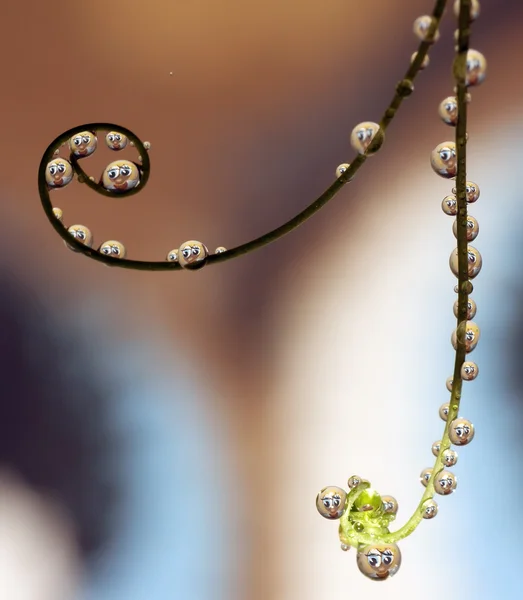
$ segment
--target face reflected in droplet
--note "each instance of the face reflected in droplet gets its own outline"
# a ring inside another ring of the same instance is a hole
[[[440,418],[444,421],[447,421],[450,407],[449,403],[445,403],[440,406],[439,410],[439,414]]]
[[[451,376],[447,378],[446,383],[446,387],[449,392],[453,391],[452,390],[453,377]]]
[[[468,360],[467,362],[464,362],[461,368],[461,378],[466,381],[471,381],[475,379],[479,374],[479,370],[477,364]]]
[[[72,136],[69,141],[69,146],[74,155],[78,157],[85,157],[90,155],[97,149],[97,137],[93,132],[85,131]]]
[[[438,145],[431,153],[431,165],[434,171],[435,172],[442,177],[447,178],[454,178],[457,174],[457,157],[456,146],[454,142],[450,141]]]
[[[456,465],[458,459],[458,455],[457,452],[452,449],[446,449],[442,454],[442,461],[444,466],[447,467],[451,467]]]
[[[180,265],[184,268],[191,270],[196,270],[202,268],[206,264],[208,256],[208,249],[201,242],[194,240],[190,240],[181,245],[178,251],[178,260]]]
[[[53,207],[53,213],[56,218],[60,221],[62,222],[63,218],[63,212],[60,208],[56,207]]]
[[[467,320],[471,320],[475,317],[477,310],[477,306],[474,300],[469,297],[467,303],[467,311],[466,316]],[[459,304],[459,300],[456,300],[453,306],[454,317],[458,318]]]
[[[82,243],[88,247],[92,247],[93,237],[91,231],[86,227],[82,225],[73,225],[68,228],[68,232],[78,241]],[[75,248],[68,244],[66,244],[68,248],[73,251],[78,252]]]
[[[216,247],[215,254],[218,254],[226,252],[228,250],[225,247],[221,246],[217,248]]]
[[[457,201],[456,197],[452,195],[447,195],[443,200],[441,206],[444,213],[450,216],[454,216],[457,215]]]
[[[449,436],[450,440],[454,445],[461,446],[467,445],[473,440],[475,433],[474,425],[466,419],[458,417],[451,422],[449,430]]]
[[[457,126],[458,111],[458,107],[457,98],[454,96],[449,96],[443,100],[440,104],[438,108],[438,113],[443,122],[449,125],[453,126]]]
[[[341,518],[346,509],[347,494],[343,489],[335,486],[329,486],[322,489],[316,499],[316,506],[319,513],[325,518],[333,520]]]
[[[480,13],[480,4],[478,0],[471,0],[470,9],[470,20],[471,22],[475,20],[479,17]],[[453,9],[455,17],[459,19],[460,7],[460,0],[455,0]]]
[[[177,262],[178,260],[178,249],[173,249],[167,254],[166,259],[167,261],[172,262]]]
[[[456,489],[457,485],[457,479],[455,475],[451,472],[446,470],[441,470],[436,476],[434,482],[434,488],[435,492],[441,495],[449,495]]]
[[[421,64],[420,69],[421,70],[423,70],[428,67],[430,63],[430,59],[428,54],[426,54]],[[411,57],[411,65],[415,61],[419,53],[415,52],[414,52]]]
[[[466,66],[466,75],[465,82],[467,86],[476,86],[481,84],[485,80],[487,71],[487,62],[483,54],[471,48],[467,53]]]
[[[474,247],[469,245],[467,248],[467,270],[469,279],[475,278],[481,270],[482,266],[482,257],[478,250]],[[456,247],[449,258],[449,265],[452,272],[456,277],[459,277],[458,250]]]
[[[468,203],[472,203],[476,202],[479,198],[480,194],[480,188],[476,183],[466,181],[466,194]]]
[[[431,468],[426,468],[421,472],[420,477],[420,481],[424,487],[426,487],[429,481],[432,474],[433,469]]]
[[[108,148],[114,151],[118,151],[123,149],[127,146],[128,142],[128,138],[124,134],[114,131],[110,131],[105,137],[106,144]]]
[[[414,21],[413,30],[414,33],[418,39],[424,42],[428,42],[433,43],[439,40],[440,34],[438,29],[436,29],[433,39],[430,41],[428,35],[433,19],[431,16],[425,15],[419,17]]]
[[[439,454],[441,446],[441,440],[433,443],[431,450],[432,450],[433,455],[437,457]]]
[[[381,496],[381,498],[383,505],[383,510],[385,514],[396,515],[398,510],[398,504],[397,500],[393,497],[389,495]]]
[[[466,228],[466,238],[468,242],[473,241],[478,236],[479,232],[479,225],[476,219],[472,215],[467,215]],[[457,240],[458,225],[458,221],[459,220],[455,219],[453,225],[453,233]]]
[[[434,500],[430,499],[424,502],[422,506],[422,515],[424,519],[432,519],[437,515],[438,511],[438,505]]]
[[[336,177],[339,178],[350,166],[350,164],[348,163],[343,163],[339,165],[336,170]]]
[[[455,350],[457,350],[457,344],[458,340],[464,342],[466,351],[468,353],[472,352],[476,347],[480,338],[480,330],[478,325],[472,321],[467,321],[461,323],[456,330],[452,333],[451,342]]]
[[[45,178],[47,185],[51,188],[60,188],[64,187],[72,181],[73,175],[73,169],[71,163],[65,159],[61,158],[55,158],[46,165]]]
[[[105,242],[100,246],[99,251],[103,255],[121,259],[125,258],[126,254],[126,250],[124,246],[121,242],[114,240],[110,240]]]
[[[373,580],[385,580],[395,575],[401,566],[401,553],[397,544],[390,544],[379,543],[366,546],[357,553],[357,565],[361,573]]]
[[[363,122],[356,126],[351,133],[351,145],[354,150],[360,154],[365,154],[370,155],[378,151],[384,141],[384,135],[382,130],[377,123],[371,122]]]
[[[102,184],[105,189],[117,193],[123,193],[136,187],[140,181],[140,176],[138,168],[133,162],[125,160],[118,160],[109,164],[104,171],[102,177]]]

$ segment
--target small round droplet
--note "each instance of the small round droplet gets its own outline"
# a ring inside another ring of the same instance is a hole
[[[426,42],[432,43],[437,42],[440,36],[439,30],[437,28],[434,34],[433,39],[429,39],[428,33],[434,19],[430,16],[426,15],[425,16],[421,16],[416,19],[413,26],[413,32],[421,41]]]
[[[124,259],[126,255],[126,251],[125,247],[121,242],[114,240],[110,240],[101,244],[98,251],[102,254],[106,256],[110,256],[114,258]]]
[[[134,188],[140,183],[140,174],[137,165],[131,161],[123,160],[119,160],[111,163],[107,166],[102,175],[102,184],[105,189],[117,193],[124,193],[129,190]]]
[[[466,316],[467,320],[471,320],[475,317],[477,310],[477,306],[474,300],[469,297],[467,303],[467,312]],[[458,319],[459,299],[454,302],[453,308],[454,316]]]
[[[350,166],[351,165],[347,163],[343,163],[339,165],[336,170],[336,177],[339,178]]]
[[[470,9],[470,21],[474,21],[479,17],[480,13],[480,4],[478,0],[471,0]],[[460,7],[460,0],[455,0],[453,10],[454,8],[454,15],[459,19]]]
[[[474,182],[466,181],[466,201],[471,204],[475,202],[479,199],[480,194],[480,190],[478,185]],[[452,193],[456,194],[455,187]]]
[[[467,246],[467,253],[468,269],[467,267],[468,277],[471,279],[475,278],[481,270],[482,266],[482,256],[476,248],[472,246]],[[458,258],[458,249],[455,248],[449,258],[449,265],[452,272],[456,277],[459,277]]]
[[[457,452],[452,449],[447,449],[443,452],[442,457],[442,461],[444,466],[447,467],[451,467],[456,465],[458,459],[458,455]]]
[[[432,474],[433,469],[431,468],[426,468],[421,472],[420,477],[420,481],[424,487],[427,487],[429,481]]]
[[[481,84],[486,79],[487,66],[487,62],[483,54],[471,48],[467,53],[466,66],[466,75],[465,82],[467,86],[476,86]]]
[[[474,289],[472,282],[467,280],[461,284],[461,287],[462,291],[468,295],[472,293]],[[454,288],[454,293],[459,293],[459,289],[460,289],[458,285],[457,284]]]
[[[422,515],[424,519],[432,519],[437,515],[438,511],[438,506],[436,502],[432,499],[428,499],[423,503],[422,508]]]
[[[194,240],[190,240],[181,245],[178,251],[178,261],[181,266],[189,270],[197,270],[205,266],[208,256],[208,250],[205,245],[198,241]]]
[[[451,422],[449,429],[449,436],[450,440],[454,445],[461,446],[467,445],[473,440],[475,433],[474,425],[466,419],[458,417]]]
[[[433,455],[437,457],[439,454],[441,446],[441,440],[434,442],[431,449],[432,449],[432,451]]]
[[[479,225],[477,220],[471,215],[467,215],[466,228],[466,235],[467,241],[471,242],[478,236],[479,232]],[[458,225],[458,221],[459,220],[455,219],[453,225],[453,233],[457,240]]]
[[[430,63],[430,59],[428,54],[426,54],[421,64],[420,69],[421,70],[423,70],[428,67]],[[415,61],[419,53],[415,52],[414,52],[411,57],[411,64]]]
[[[360,522],[356,521],[353,525],[355,531],[359,533],[361,533],[363,532],[365,528],[363,524]]]
[[[461,323],[453,332],[451,336],[451,342],[454,350],[457,350],[458,344],[457,345],[458,340],[464,342],[466,352],[469,353],[475,349],[480,339],[480,330],[477,324],[472,321],[467,321]]]
[[[60,208],[56,207],[53,207],[53,213],[56,218],[60,221],[62,222],[63,218],[63,212]]]
[[[443,200],[441,206],[444,213],[450,216],[454,216],[457,215],[457,201],[456,197],[452,195],[447,195]]]
[[[46,165],[45,178],[47,185],[51,188],[61,188],[66,186],[72,181],[73,175],[73,169],[71,163],[65,159],[61,158],[55,158]]]
[[[452,391],[453,377],[451,376],[447,378],[446,383],[446,387],[449,392],[451,392]]]
[[[358,485],[363,481],[364,481],[360,476],[356,475],[353,475],[349,477],[348,482],[348,486],[351,490],[352,489]]]
[[[395,575],[401,566],[401,553],[398,546],[395,544],[376,543],[376,544],[366,546],[357,552],[357,565],[361,573],[372,580],[379,581],[385,580]]]
[[[351,546],[346,544],[344,544],[342,543],[340,547],[341,547],[341,550],[345,552],[349,551]]]
[[[77,134],[70,138],[69,142],[69,146],[74,155],[78,157],[85,157],[90,155],[97,149],[97,137],[93,132],[85,131]]]
[[[387,495],[381,497],[383,505],[383,509],[385,514],[390,514],[394,515],[397,514],[398,508],[398,502],[394,497]]]
[[[447,421],[450,407],[449,403],[445,403],[440,406],[439,410],[439,414],[440,418],[444,421]]]
[[[335,486],[329,486],[322,489],[316,499],[316,506],[319,513],[325,518],[332,520],[341,518],[345,511],[346,507],[347,493],[342,489]]]
[[[431,165],[434,171],[439,175],[445,178],[454,178],[457,174],[457,155],[455,142],[448,141],[438,145],[431,153]]]
[[[228,250],[224,247],[221,246],[217,248],[216,247],[215,254],[218,254],[226,252]]]
[[[371,122],[362,122],[354,128],[351,134],[351,145],[354,150],[360,154],[364,154],[371,155],[378,151],[382,144],[384,139],[383,131],[377,123]]]
[[[441,495],[449,495],[456,489],[457,485],[457,479],[455,475],[451,472],[446,470],[441,470],[436,476],[434,482],[434,488],[435,492]]]
[[[68,231],[74,238],[88,247],[92,247],[93,239],[91,231],[86,227],[82,225],[73,225],[68,228]],[[66,246],[71,250],[75,252],[80,251],[66,243]]]
[[[440,118],[447,124],[452,126],[456,126],[458,117],[458,107],[457,98],[453,96],[449,96],[442,101],[439,106],[438,111]]]
[[[123,149],[127,146],[128,142],[128,138],[123,134],[118,132],[110,131],[105,137],[106,144],[108,148],[114,151],[118,151]]]
[[[479,369],[476,363],[468,361],[464,362],[461,368],[461,376],[462,380],[468,381],[472,381],[477,377],[479,373]]]
[[[151,146],[151,143],[147,141],[144,141],[143,144],[143,146],[147,151],[150,150]]]
[[[178,249],[173,249],[167,254],[166,259],[167,261],[172,262],[177,262],[178,260]]]

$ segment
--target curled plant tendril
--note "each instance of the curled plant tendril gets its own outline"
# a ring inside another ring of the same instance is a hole
[[[217,248],[214,254],[208,254],[199,266],[217,264],[242,256],[274,242],[298,227],[310,218],[331,200],[347,182],[351,181],[368,157],[379,150],[384,140],[384,134],[404,100],[414,92],[413,83],[418,73],[428,65],[428,52],[434,42],[434,37],[447,0],[438,0],[433,13],[432,23],[425,29],[417,51],[412,56],[410,65],[402,80],[397,84],[394,96],[383,114],[379,124],[364,123],[378,126],[369,143],[364,145],[364,151],[353,146],[359,152],[351,163],[345,163],[336,170],[336,179],[329,188],[300,213],[279,227],[251,241],[231,249]],[[39,195],[46,215],[54,229],[72,249],[88,257],[111,266],[146,271],[165,271],[180,270],[179,253],[169,251],[168,260],[156,261],[144,261],[125,258],[114,258],[89,247],[75,239],[54,213],[45,176],[46,168],[55,155],[55,151],[74,136],[85,131],[114,131],[125,135],[135,146],[142,158],[140,169],[140,183],[137,187],[118,195],[119,198],[137,193],[145,187],[150,173],[150,164],[146,148],[139,138],[131,131],[118,125],[107,123],[90,123],[73,128],[60,135],[49,145],[42,158],[38,174]],[[79,182],[87,185],[94,191],[103,195],[115,197],[116,195],[90,179],[79,164],[79,159],[71,152],[70,162]]]
[[[457,321],[451,342],[456,350],[453,376],[447,379],[446,385],[451,394],[449,403],[440,407],[440,416],[446,422],[442,439],[431,446],[436,459],[434,465],[421,473],[420,481],[426,488],[416,510],[404,526],[391,533],[388,526],[394,520],[397,504],[393,498],[394,511],[390,509],[391,497],[381,496],[365,481],[356,476],[350,478],[348,484],[351,490],[348,494],[341,488],[331,487],[321,490],[315,502],[321,515],[331,519],[340,519],[339,536],[344,552],[352,546],[357,549],[357,565],[362,573],[373,580],[384,580],[396,573],[401,563],[401,553],[396,543],[411,534],[423,519],[433,519],[439,509],[433,498],[435,494],[443,496],[453,493],[458,481],[449,469],[457,463],[457,453],[450,448],[451,444],[462,446],[467,444],[474,438],[474,426],[469,421],[458,416],[462,391],[462,380],[474,380],[479,370],[476,364],[466,360],[466,355],[474,349],[479,338],[479,327],[469,319],[476,313],[476,304],[469,296],[473,289],[470,279],[476,276],[481,268],[481,254],[467,243],[479,233],[476,219],[468,217],[467,204],[475,202],[479,196],[479,189],[476,184],[466,181],[467,107],[469,100],[468,87],[477,85],[485,79],[486,61],[479,52],[469,49],[470,24],[479,14],[479,0],[454,0],[454,12],[459,17],[453,70],[456,98],[446,99],[440,105],[440,116],[444,123],[455,127],[455,141],[442,143],[432,152],[431,163],[434,171],[443,177],[457,180],[452,196],[447,196],[442,203],[444,213],[457,217],[453,228],[458,248],[451,254],[450,268],[459,281],[455,289],[459,297],[453,308]],[[414,31],[427,37],[428,17],[421,17],[415,21]],[[441,18],[446,2],[437,2],[433,16],[432,25]],[[344,504],[336,512],[325,510],[332,506],[335,498],[344,499]]]

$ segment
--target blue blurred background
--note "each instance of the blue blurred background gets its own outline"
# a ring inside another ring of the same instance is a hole
[[[519,555],[523,407],[520,350],[523,323],[521,274],[523,86],[516,64],[523,48],[519,30],[523,9],[516,0],[482,0],[482,15],[473,28],[472,46],[485,54],[490,65],[486,83],[471,92],[468,178],[480,184],[481,198],[470,210],[481,226],[476,244],[485,262],[474,291],[482,337],[471,358],[479,364],[480,377],[464,387],[463,412],[477,427],[475,443],[459,452],[457,492],[441,501],[439,515],[402,543],[403,566],[395,579],[379,586],[358,574],[353,554],[339,551],[336,527],[318,516],[313,502],[319,489],[357,473],[399,500],[398,525],[406,520],[422,495],[418,474],[432,463],[431,445],[444,431],[437,410],[448,398],[444,382],[453,370],[454,282],[447,260],[456,242],[439,204],[452,185],[434,175],[428,163],[431,149],[454,135],[437,117],[438,102],[452,93],[453,13],[448,9],[440,40],[431,53],[431,63],[389,129],[385,145],[333,202],[300,230],[253,255],[194,273],[143,273],[105,267],[67,250],[46,220],[37,195],[36,172],[45,147],[64,130],[86,122],[105,121],[123,125],[151,144],[152,176],[146,191],[120,201],[94,195],[76,183],[52,195],[67,224],[82,223],[93,231],[96,245],[108,238],[122,240],[132,258],[159,260],[188,238],[230,248],[275,227],[307,205],[333,181],[337,164],[350,161],[349,131],[360,121],[379,119],[416,46],[411,23],[433,9],[430,1],[336,0],[262,3],[181,1],[53,3],[11,4],[3,8],[2,178],[0,185],[0,600],[172,600],[177,599],[282,600],[365,594],[368,599],[438,598],[449,593],[465,599],[520,598],[517,559]],[[84,166],[96,177],[114,156],[102,148]]]

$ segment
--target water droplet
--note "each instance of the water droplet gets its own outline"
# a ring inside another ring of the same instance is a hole
[[[440,417],[443,421],[447,421],[450,406],[449,403],[443,403],[439,409],[439,415]]]
[[[437,42],[440,36],[439,30],[437,28],[431,41],[429,38],[428,33],[433,21],[433,17],[426,15],[417,18],[414,22],[413,31],[417,38],[422,41],[432,43]]]
[[[364,154],[371,155],[379,150],[384,140],[384,135],[382,130],[377,123],[371,122],[362,122],[354,128],[351,134],[351,145],[354,150],[360,154]]]
[[[456,126],[457,122],[458,114],[458,107],[457,98],[453,96],[449,96],[443,100],[440,104],[438,109],[438,113],[441,119],[447,124],[452,126]]]
[[[225,247],[221,246],[217,248],[216,247],[215,254],[218,254],[226,252],[228,250]]]
[[[110,240],[101,244],[98,251],[102,254],[108,256],[121,259],[125,258],[126,254],[126,250],[124,245],[120,242],[115,240]]]
[[[97,149],[97,138],[93,131],[83,131],[70,138],[69,143],[69,147],[73,154],[79,158],[91,155]]]
[[[434,488],[435,492],[441,495],[448,495],[454,492],[457,486],[457,479],[455,475],[451,472],[446,470],[441,470],[436,476],[434,482]]]
[[[430,59],[428,54],[426,54],[421,64],[420,69],[421,70],[423,70],[428,67],[430,63]],[[416,60],[418,53],[414,52],[411,57],[411,64]]]
[[[467,241],[471,242],[476,238],[479,233],[479,225],[476,219],[472,215],[467,215],[466,228],[466,233]],[[452,229],[454,234],[457,240],[457,233],[458,221],[459,220],[455,219],[453,225]]]
[[[477,307],[475,301],[469,297],[467,304],[467,312],[466,316],[467,320],[472,320],[475,316],[477,311]],[[453,308],[454,316],[458,319],[459,299],[454,302]]]
[[[68,228],[68,232],[78,241],[82,243],[88,247],[92,247],[93,237],[91,231],[86,227],[82,225],[73,225]],[[66,243],[66,246],[71,250],[78,253],[77,249]]]
[[[376,544],[366,546],[360,549],[357,554],[357,565],[361,573],[372,580],[379,581],[385,580],[395,575],[401,566],[401,553],[398,546],[395,544],[376,543]]]
[[[137,165],[131,161],[125,160],[118,160],[109,164],[104,171],[102,175],[102,184],[105,189],[117,193],[123,193],[137,186],[140,182],[140,174]]]
[[[319,513],[325,518],[332,520],[341,518],[346,509],[347,494],[343,489],[335,486],[328,486],[321,490],[316,499],[316,506]]]
[[[446,383],[446,387],[449,392],[453,391],[452,390],[453,377],[451,376],[447,378]]]
[[[347,163],[343,163],[339,165],[336,170],[336,177],[339,178],[350,166],[351,165]]]
[[[454,216],[457,215],[457,201],[456,197],[452,195],[447,195],[443,200],[441,206],[444,213],[450,216]]]
[[[467,53],[466,66],[466,77],[465,82],[467,86],[474,86],[479,85],[486,79],[487,66],[487,62],[483,54],[471,48]]]
[[[437,457],[439,454],[441,446],[441,440],[434,442],[432,446],[432,451],[433,455]]]
[[[197,270],[205,266],[208,256],[208,250],[205,245],[198,241],[194,240],[190,240],[181,245],[178,251],[178,261],[181,266],[189,270]]]
[[[480,13],[480,4],[478,0],[471,0],[470,9],[470,21],[473,21],[479,17]],[[460,7],[460,0],[455,0],[453,9],[454,11],[454,15],[459,19]]]
[[[355,531],[359,533],[362,533],[364,530],[364,525],[360,522],[356,521],[353,525]]]
[[[455,350],[457,350],[457,344],[458,340],[463,342],[467,353],[472,352],[476,347],[480,338],[480,330],[477,324],[472,321],[467,321],[461,323],[453,332],[451,336],[451,343]]]
[[[478,250],[472,246],[467,246],[468,276],[471,279],[475,278],[481,270],[482,266],[482,257]],[[452,272],[456,277],[459,277],[458,260],[458,249],[455,248],[449,258],[449,265]]]
[[[447,141],[440,144],[431,152],[431,165],[434,171],[439,175],[445,178],[454,178],[457,174],[457,155],[455,142],[451,141]]]
[[[452,449],[446,449],[442,454],[442,461],[445,467],[450,467],[454,466],[457,462],[458,458],[458,456],[457,452]]]
[[[127,146],[128,142],[128,138],[124,134],[114,131],[110,131],[105,137],[106,144],[108,148],[114,151],[118,151],[123,149]]]
[[[53,213],[54,215],[58,220],[62,222],[63,216],[63,212],[60,208],[56,207],[53,207]]]
[[[360,476],[356,475],[353,475],[349,477],[348,482],[348,487],[351,489],[355,487],[360,484],[363,480]]]
[[[436,502],[432,499],[427,499],[422,505],[422,515],[424,519],[432,519],[437,515],[438,511],[438,506]]]
[[[178,260],[178,249],[173,249],[167,254],[166,259],[168,261],[173,262],[177,262]]]
[[[480,194],[480,190],[478,185],[474,182],[466,181],[466,199],[467,203],[472,203],[476,202],[479,198]],[[452,194],[456,195],[457,191],[455,187],[452,190]]]
[[[475,434],[475,429],[473,424],[469,421],[460,417],[458,417],[451,422],[449,429],[449,438],[454,445],[461,446],[466,445],[471,442]]]
[[[393,497],[389,495],[381,496],[381,498],[383,505],[383,509],[385,514],[390,514],[395,515],[398,510],[398,504],[397,500]]]
[[[479,373],[479,369],[476,363],[468,361],[464,362],[461,368],[461,378],[466,381],[472,381],[477,377]]]
[[[144,141],[143,144],[143,146],[147,151],[150,150],[151,146],[151,143],[147,141]]]
[[[431,468],[426,468],[421,472],[420,477],[420,481],[424,487],[426,487],[429,481],[432,474],[433,469]]]
[[[66,186],[72,181],[73,175],[73,169],[71,163],[65,159],[61,158],[56,158],[48,162],[45,173],[45,178],[47,185],[51,188],[61,188]]]
[[[340,546],[342,551],[346,552],[350,550],[350,545],[344,544],[342,542],[341,546]]]

